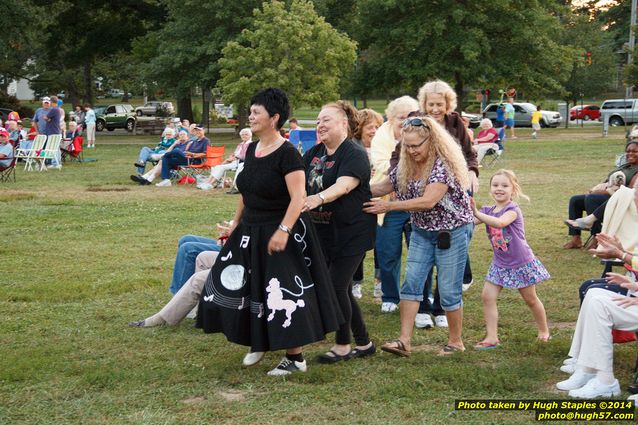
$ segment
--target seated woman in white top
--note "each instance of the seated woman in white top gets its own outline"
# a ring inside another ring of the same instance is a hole
[[[219,185],[223,176],[226,171],[236,171],[236,175],[240,173],[243,168],[243,163],[248,146],[252,141],[252,133],[250,128],[243,128],[240,132],[241,143],[238,145],[233,154],[226,158],[223,163],[212,168],[210,178],[206,181],[197,185],[198,188],[204,190],[209,190]]]
[[[481,120],[480,125],[481,129],[476,139],[474,140],[475,148],[477,152],[477,159],[480,164],[486,153],[491,149],[498,153],[499,148],[496,142],[498,139],[498,134],[494,128],[490,119],[485,118]]]

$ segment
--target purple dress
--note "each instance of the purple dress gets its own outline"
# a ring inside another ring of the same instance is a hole
[[[507,226],[501,229],[492,227],[486,224],[486,231],[494,252],[494,257],[487,274],[486,280],[496,285],[507,288],[521,289],[541,282],[550,278],[549,273],[542,264],[534,255],[525,238],[524,222],[521,210],[516,203],[511,202],[500,211],[494,212],[496,206],[483,206],[480,211],[490,216],[498,218],[509,211],[514,211],[517,216],[515,220]]]

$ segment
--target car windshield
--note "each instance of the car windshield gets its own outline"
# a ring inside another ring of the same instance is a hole
[[[529,111],[536,111],[536,106],[530,103],[520,103],[519,105],[523,108]]]
[[[133,112],[133,108],[132,105],[128,104],[123,104],[121,105],[125,111],[129,113]]]
[[[106,106],[95,106],[94,109],[95,114],[98,115],[103,115],[106,108]]]

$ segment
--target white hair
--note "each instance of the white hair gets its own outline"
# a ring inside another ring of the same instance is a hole
[[[240,130],[239,134],[241,135],[246,134],[250,135],[252,138],[252,130],[251,132],[250,128],[247,127]]]
[[[492,128],[493,126],[493,125],[492,121],[488,118],[483,118],[480,122],[480,126],[482,127],[485,125],[489,126],[486,128]]]

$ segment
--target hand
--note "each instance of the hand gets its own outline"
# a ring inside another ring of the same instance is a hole
[[[617,306],[619,306],[623,308],[627,308],[634,305],[638,305],[638,298],[634,297],[624,296],[615,296],[611,298],[619,305]]]
[[[475,199],[472,197],[470,197],[470,204],[474,214],[476,216],[477,213],[479,212],[477,208]]]
[[[277,228],[268,243],[267,250],[268,254],[271,255],[275,253],[284,251],[286,247],[288,239],[289,234],[278,229]]]
[[[596,239],[597,239],[599,243],[612,247],[613,247],[621,251],[623,251],[623,247],[621,242],[617,236],[611,236],[607,234],[603,233],[600,233],[596,235]]]
[[[470,170],[469,174],[470,182],[470,189],[474,195],[475,194],[478,193],[479,189],[479,180],[475,172]]]
[[[608,272],[606,275],[606,280],[610,283],[619,285],[622,287],[631,291],[638,291],[638,284],[628,277],[624,275],[618,273]]]
[[[374,198],[369,201],[364,203],[363,212],[371,214],[383,214],[390,211],[391,202],[386,201],[379,198]]]
[[[321,198],[317,195],[312,195],[305,198],[303,209],[302,207],[302,212],[306,212],[314,209],[317,208],[323,204],[323,202]]]
[[[596,257],[607,259],[621,258],[623,256],[623,252],[617,248],[600,244],[597,248],[587,250]]]

